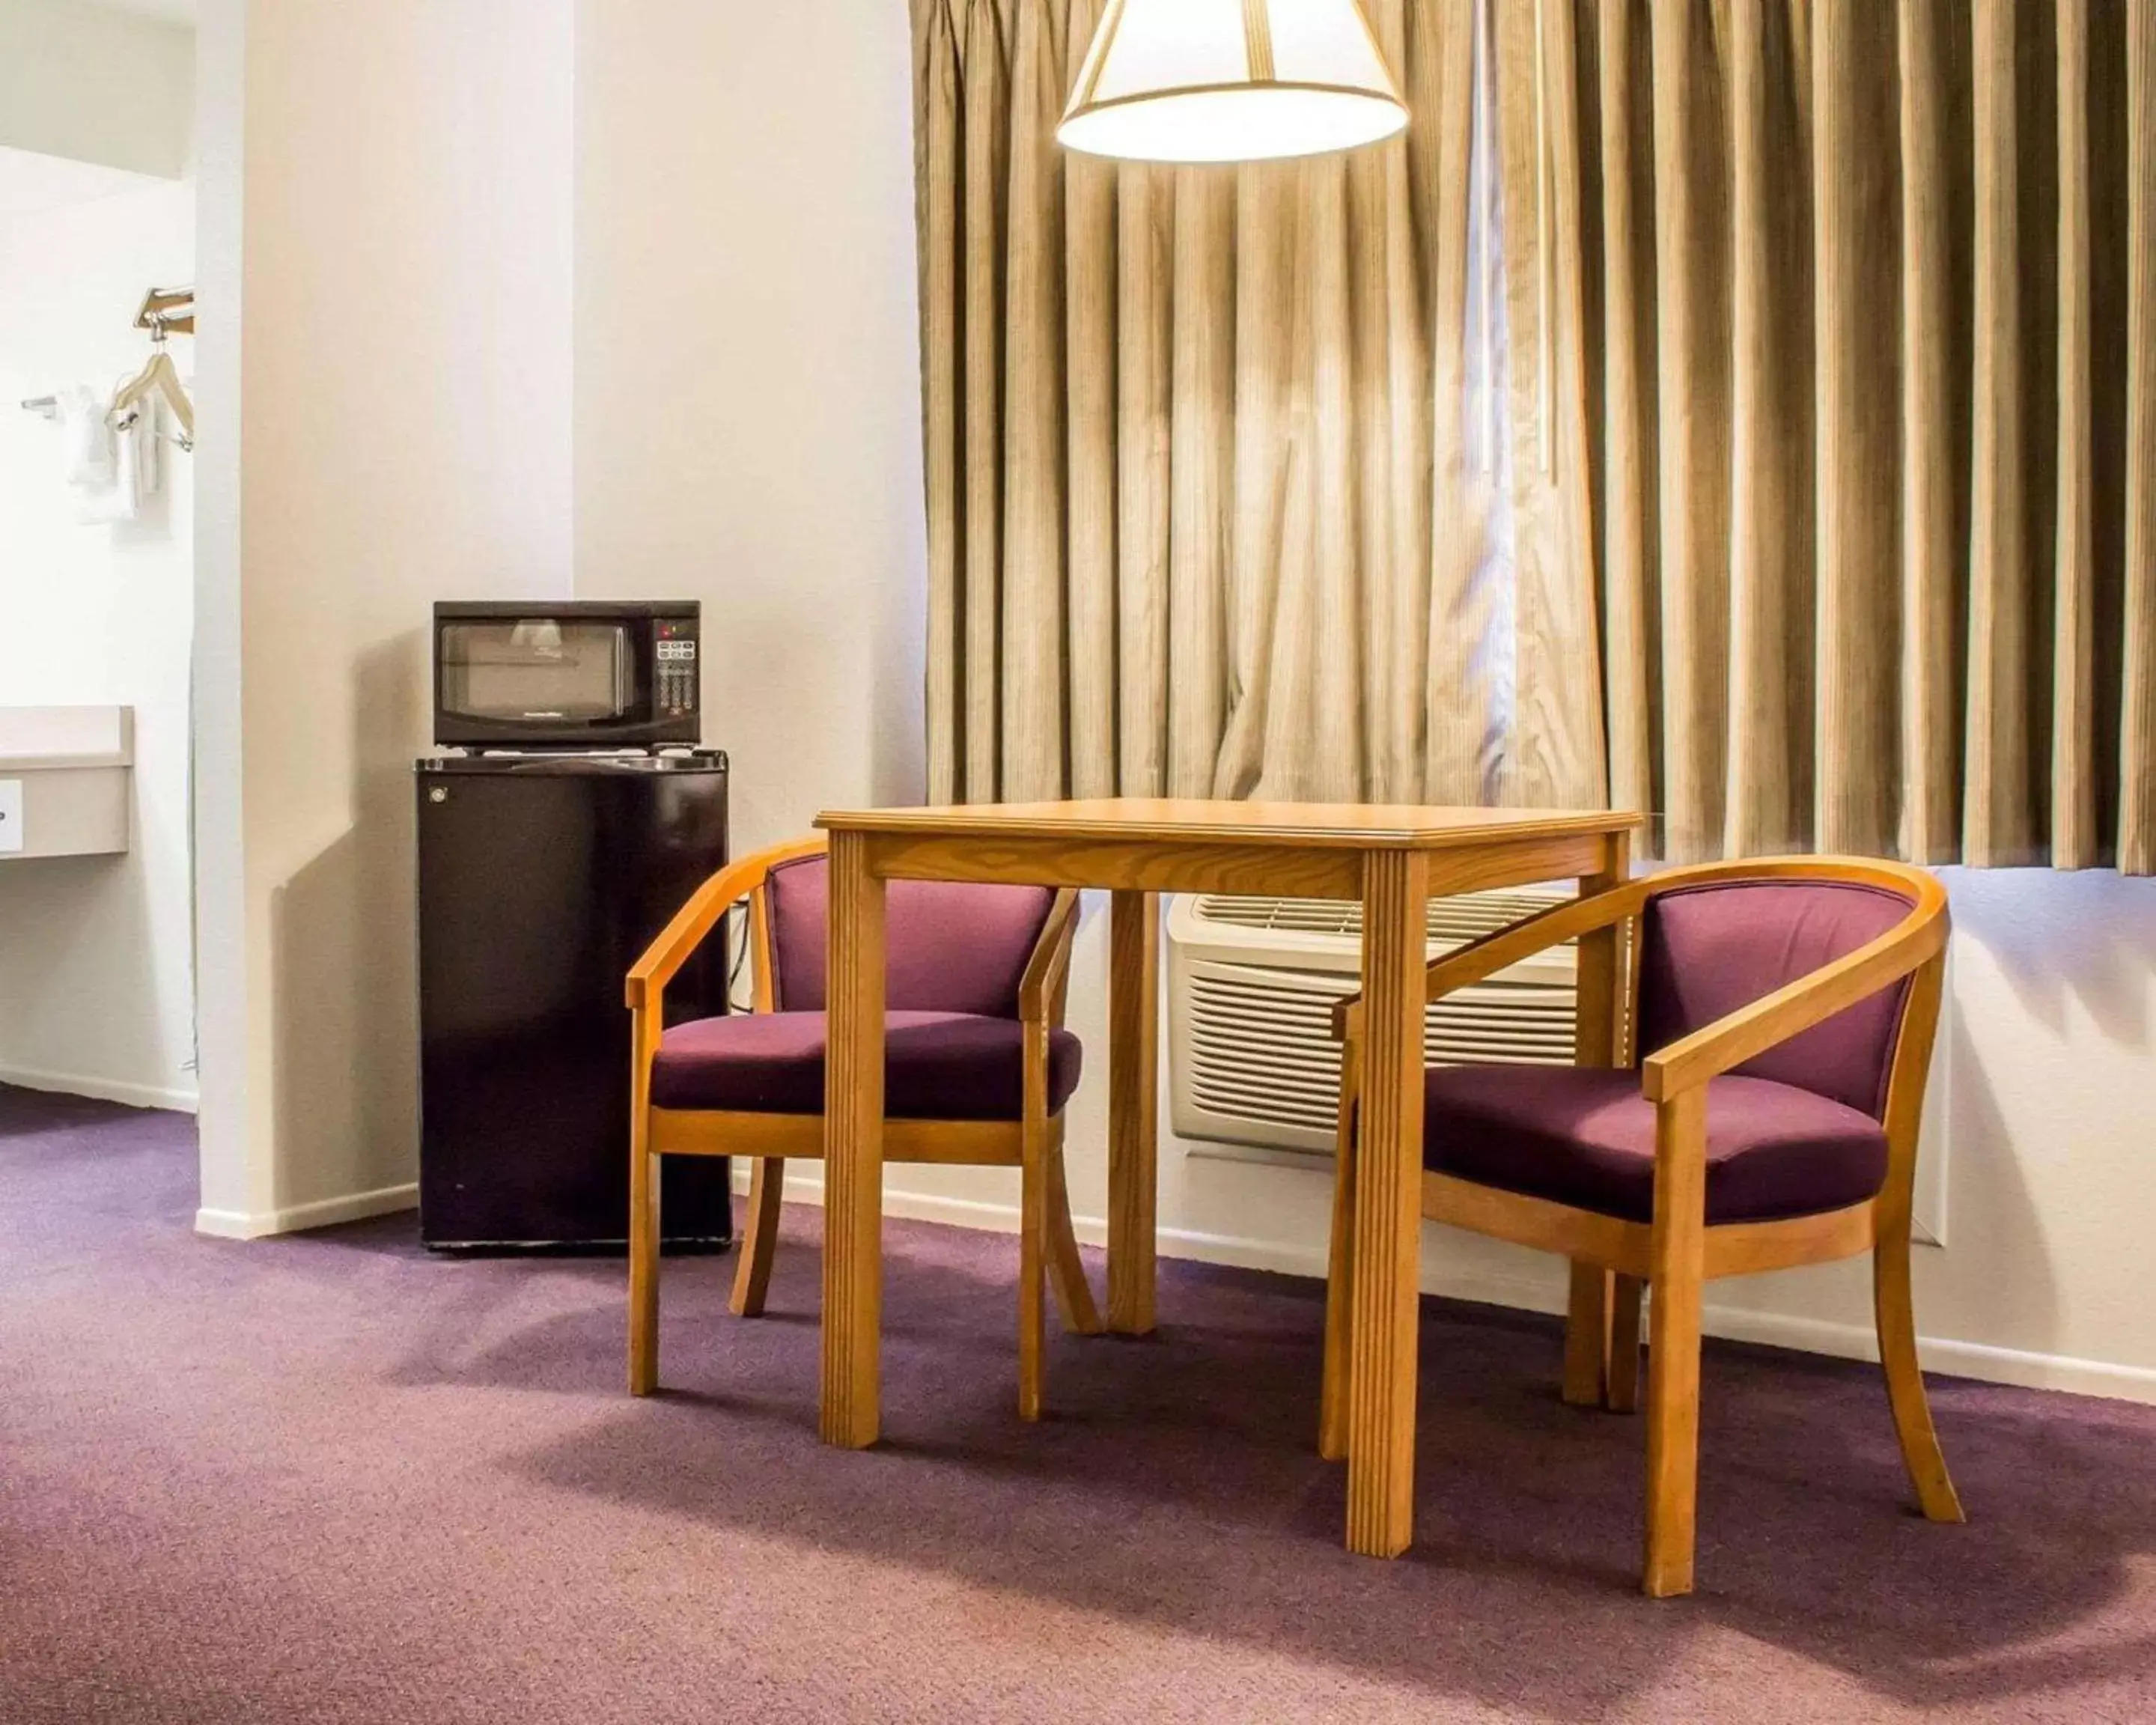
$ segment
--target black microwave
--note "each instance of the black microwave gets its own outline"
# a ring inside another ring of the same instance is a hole
[[[700,604],[695,601],[438,602],[434,608],[434,741],[441,747],[597,749],[700,743]]]

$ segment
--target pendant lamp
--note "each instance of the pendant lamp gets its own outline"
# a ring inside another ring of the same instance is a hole
[[[1408,113],[1359,0],[1110,0],[1057,131],[1060,143],[1080,152],[1122,159],[1192,163],[1246,162],[1312,155],[1357,147],[1394,135],[1407,124]]]

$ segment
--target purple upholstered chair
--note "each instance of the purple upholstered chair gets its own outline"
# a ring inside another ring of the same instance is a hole
[[[776,1240],[785,1159],[824,1154],[827,861],[820,838],[769,850],[721,871],[701,888],[629,974],[627,995],[635,1023],[631,1206],[630,1389],[639,1395],[656,1388],[659,1248],[657,1158],[669,1153],[752,1158],[752,1195],[731,1302],[737,1315],[757,1317],[763,1307]],[[1021,1170],[1020,1414],[1039,1417],[1045,1374],[1044,1274],[1052,1281],[1066,1329],[1093,1334],[1101,1326],[1073,1235],[1063,1160],[1064,1107],[1080,1079],[1081,1046],[1062,1023],[1077,896],[1046,888],[896,880],[888,886],[885,1160],[1010,1166]],[[749,900],[756,1010],[663,1027],[663,986],[735,902]]]
[[[1924,1515],[1936,1522],[1963,1519],[1932,1423],[1917,1358],[1909,1281],[1912,1185],[1922,1097],[1939,1004],[1948,919],[1943,889],[1923,871],[1883,862],[1804,859],[1714,865],[1664,873],[1557,907],[1451,953],[1430,968],[1429,999],[1486,979],[1539,949],[1599,930],[1629,929],[1628,957],[1605,1012],[1581,999],[1582,1046],[1596,1021],[1619,1026],[1615,1069],[1476,1065],[1431,1069],[1424,1085],[1424,1215],[1567,1256],[1573,1265],[1564,1384],[1566,1400],[1630,1412],[1636,1395],[1642,1286],[1651,1288],[1645,1590],[1660,1597],[1692,1587],[1701,1310],[1705,1281],[1872,1253],[1879,1348],[1904,1461]],[[1348,1386],[1345,1342],[1352,1276],[1360,1005],[1340,1014],[1346,1045],[1321,1448],[1341,1453]]]

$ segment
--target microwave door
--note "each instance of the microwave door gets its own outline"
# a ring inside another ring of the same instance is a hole
[[[629,713],[634,696],[625,671],[625,632],[619,624],[536,619],[512,623],[451,624],[443,631],[444,710],[470,722],[510,726],[559,726],[599,727],[619,722]]]

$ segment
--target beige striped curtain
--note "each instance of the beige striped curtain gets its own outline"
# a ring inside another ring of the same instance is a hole
[[[1591,189],[1579,208],[1579,295],[1587,311],[1584,389],[1550,398],[1591,445],[1593,531],[1573,550],[1601,572],[1612,799],[1661,814],[1671,859],[1813,848],[1943,861],[2156,869],[2156,0],[1587,0],[1542,8],[1541,70],[1514,54],[1503,67],[1507,104],[1552,103],[1552,52],[1568,42],[1573,75],[1553,95],[1577,126],[1547,134]]]
[[[1497,425],[1510,459],[1470,446],[1467,405],[1469,169],[1476,85],[1474,0],[1369,0],[1368,7],[1415,116],[1405,141],[1306,163],[1237,169],[1118,167],[1063,154],[1053,128],[1101,10],[1100,0],[913,0],[929,560],[928,720],[932,798],[941,801],[1127,793],[1601,803],[1605,776],[1594,561],[1573,553],[1591,538],[1588,426],[1537,410],[1545,398],[1585,398],[1580,149],[1550,151],[1531,111],[1496,127],[1510,250],[1546,233],[1563,267],[1543,270],[1537,249],[1499,278],[1510,341]],[[1491,15],[1512,49],[1534,46],[1508,0]],[[1497,557],[1491,522],[1509,521],[1509,557]],[[1578,116],[1564,108],[1552,135],[1568,139]]]

